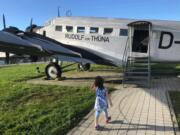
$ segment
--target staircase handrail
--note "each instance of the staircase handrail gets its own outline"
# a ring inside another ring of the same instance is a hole
[[[125,70],[128,58],[128,54],[130,50],[130,46],[128,40],[129,42],[129,36],[126,41],[126,44],[125,49],[123,55],[122,64],[123,68],[123,72],[124,74]]]

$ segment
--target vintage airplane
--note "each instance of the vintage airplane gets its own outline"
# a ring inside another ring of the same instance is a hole
[[[140,57],[148,56],[152,62],[180,62],[180,22],[176,21],[148,20],[119,19],[104,18],[90,17],[57,17],[47,22],[44,27],[36,27],[33,25],[28,28],[26,32],[20,31],[14,28],[5,29],[0,32],[0,50],[2,51],[15,53],[22,54],[37,55],[42,56],[52,56],[62,61],[71,61],[79,63],[80,67],[85,69],[89,69],[91,63],[106,65],[119,66],[123,65],[127,60],[124,55],[129,55],[133,56]],[[46,68],[46,74],[48,78],[53,78],[60,77],[62,72],[60,66],[56,63],[49,63]],[[125,53],[128,49],[129,53]]]

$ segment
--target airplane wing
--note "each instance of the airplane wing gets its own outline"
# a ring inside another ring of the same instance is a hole
[[[72,49],[68,49],[64,46],[65,45],[52,39],[47,37],[45,37],[39,34],[27,32],[25,32],[23,36],[23,40],[24,38],[25,40],[37,45],[41,46],[41,48],[47,52],[52,55],[58,55],[67,56],[76,57],[80,58],[81,56],[81,54],[71,50]]]
[[[18,37],[15,35],[11,33],[3,31],[0,31],[0,50],[5,52],[9,52],[19,54],[35,54],[41,51],[41,48],[36,47],[34,46],[30,43],[24,40],[23,40],[19,37]]]
[[[6,30],[8,31],[4,30],[2,31],[0,31],[0,51],[8,52],[18,54],[24,54],[42,56],[48,56],[59,55],[75,57],[80,57],[80,54],[66,48],[60,45],[62,44],[54,42],[44,37],[37,34],[33,34],[20,31],[19,32],[15,31],[17,32]]]
[[[94,62],[85,57],[84,58],[84,54],[81,54],[83,53],[78,51],[79,50],[77,47],[73,47],[77,49],[74,50],[73,48],[68,48],[69,45],[64,44],[57,41],[51,38],[46,37],[36,33],[29,32],[25,32],[23,38],[27,40],[36,44],[41,44],[41,47],[44,48],[52,53],[52,55],[60,60],[65,61],[81,63],[94,63]],[[72,54],[71,55],[63,53],[60,53],[60,51],[61,51],[64,50],[64,52],[68,52]],[[83,51],[85,54],[86,52],[85,50]]]
[[[17,54],[25,54],[39,56],[52,56],[57,58],[60,60],[64,61],[68,61],[80,63],[92,63],[108,65],[114,65],[111,61],[103,58],[97,55],[98,54],[94,51],[86,50],[87,49],[79,48],[74,46],[66,45],[55,40],[41,35],[36,33],[19,31],[17,29],[15,30],[11,30],[7,29],[7,30],[0,31],[0,51],[2,51]]]

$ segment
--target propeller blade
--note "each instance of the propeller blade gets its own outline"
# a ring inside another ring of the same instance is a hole
[[[6,24],[5,15],[3,13],[3,22],[4,30],[6,28]]]
[[[9,52],[5,52],[5,53],[6,59],[5,57],[6,64],[9,64]],[[3,15],[3,24],[4,30],[6,27],[6,21],[4,13]]]
[[[31,18],[30,22],[30,26],[34,25],[33,24],[33,18]]]

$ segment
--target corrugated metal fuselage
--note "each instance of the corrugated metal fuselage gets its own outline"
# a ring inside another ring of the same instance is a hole
[[[138,20],[120,19],[97,18],[77,17],[62,17],[60,18],[56,18],[52,20],[46,25],[42,28],[37,31],[37,33],[42,34],[46,34],[46,36],[56,40],[66,45],[67,48],[72,49],[76,49],[72,51],[78,51],[83,54],[84,62],[96,63],[100,64],[111,65],[121,65],[122,63],[124,51],[127,44],[128,38],[128,34],[125,32],[128,28],[128,24]],[[149,49],[150,49],[150,56],[152,61],[157,62],[180,62],[180,53],[179,55],[180,47],[180,22],[172,21],[165,21],[147,20],[152,23],[151,31],[149,36],[150,40],[150,47],[145,50],[141,51],[142,48],[138,50],[138,42],[136,45],[137,48],[130,50],[139,55],[147,55]],[[143,43],[146,37],[142,38],[144,33],[141,31],[136,31],[137,37],[135,39],[135,35],[132,35],[133,41],[138,40],[139,44]],[[105,33],[105,29],[109,29],[113,29],[111,33]],[[98,32],[92,32],[92,28],[98,28]],[[73,29],[69,32],[68,30],[69,25]],[[58,25],[61,29],[59,31],[57,28]],[[78,31],[79,28],[85,28],[80,30],[82,31]],[[134,44],[132,42],[132,49]],[[137,33],[140,33],[139,36]],[[124,33],[122,33],[124,29]],[[135,33],[135,29],[133,32]]]

